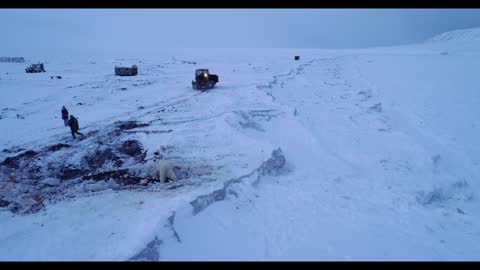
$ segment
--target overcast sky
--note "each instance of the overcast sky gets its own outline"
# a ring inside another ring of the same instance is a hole
[[[110,48],[125,49],[134,46],[138,48],[193,48],[197,47],[240,48],[274,47],[279,48],[353,48],[404,44],[418,42],[442,32],[480,26],[480,9],[30,9],[1,9],[0,14],[0,33],[2,37],[0,44],[0,54],[30,51],[76,50],[83,48]]]

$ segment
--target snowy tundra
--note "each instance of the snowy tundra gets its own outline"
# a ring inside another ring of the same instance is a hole
[[[163,50],[125,55],[22,55],[26,63],[0,63],[0,260],[383,260],[480,260],[480,254],[480,135],[480,28],[447,32],[416,45],[348,50],[294,49],[217,49],[199,54],[194,50]],[[140,184],[160,158],[170,160],[178,178],[176,182]],[[219,75],[220,81],[214,89],[202,92],[191,89],[195,68],[206,68]],[[63,105],[78,118],[81,130],[86,136],[73,139],[62,121],[60,110]],[[132,77],[114,77],[114,65],[138,65],[139,75]],[[45,64],[46,73],[26,74],[23,68],[39,61]]]

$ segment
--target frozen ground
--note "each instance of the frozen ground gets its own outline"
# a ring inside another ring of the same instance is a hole
[[[0,152],[0,229],[0,260],[478,260],[480,252],[480,206],[478,198],[480,165],[479,121],[480,83],[480,29],[448,32],[423,43],[408,46],[354,50],[232,49],[202,51],[188,50],[164,50],[136,55],[42,56],[24,55],[26,63],[0,63]],[[180,179],[177,183],[138,185],[138,179],[148,176],[156,156],[173,160]],[[208,68],[221,79],[216,88],[206,92],[193,91],[190,85],[195,68]],[[78,119],[85,138],[74,140],[60,118],[62,104]],[[113,66],[139,65],[139,75],[135,77],[114,77]],[[24,69],[28,63],[45,62],[46,73],[26,74]],[[301,55],[300,61],[293,61],[293,55]],[[58,74],[62,79],[50,79]]]

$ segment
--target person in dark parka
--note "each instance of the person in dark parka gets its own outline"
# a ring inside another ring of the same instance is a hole
[[[68,110],[64,107],[66,106],[62,106],[62,111],[61,109],[62,117],[62,118],[64,121],[65,126],[68,126]]]
[[[70,115],[70,120],[69,118],[68,124],[70,127],[72,136],[75,140],[75,134],[80,134],[78,135],[85,136],[82,133],[78,132],[79,128],[78,120],[72,115]]]

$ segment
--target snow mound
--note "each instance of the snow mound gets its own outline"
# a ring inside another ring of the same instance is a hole
[[[465,51],[480,51],[480,28],[470,28],[468,29],[464,29],[451,31],[440,34],[433,37],[425,41],[425,45],[439,46],[444,49],[449,49]]]
[[[451,31],[440,34],[433,37],[428,40],[426,41],[430,43],[445,42],[470,42],[475,41],[480,42],[480,28],[471,28],[467,29],[464,29]]]

